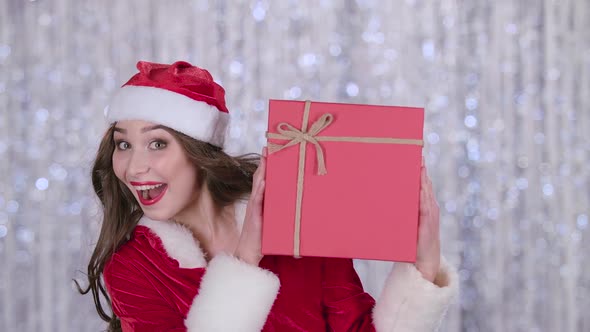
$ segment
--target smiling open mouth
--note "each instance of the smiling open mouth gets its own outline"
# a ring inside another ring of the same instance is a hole
[[[146,205],[151,205],[156,203],[163,197],[167,190],[167,185],[162,183],[160,184],[150,185],[136,186],[136,191],[141,204]]]

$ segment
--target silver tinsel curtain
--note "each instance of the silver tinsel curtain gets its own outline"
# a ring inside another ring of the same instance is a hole
[[[0,0],[0,331],[103,331],[90,296],[77,295],[71,279],[81,280],[100,224],[100,212],[90,184],[90,166],[106,124],[102,112],[114,90],[134,73],[137,59],[165,62],[184,59],[209,69],[226,89],[233,122],[230,133],[234,151],[259,151],[265,140],[268,98],[426,106],[425,155],[440,205],[444,256],[460,269],[461,295],[449,310],[441,331],[590,331],[590,262],[585,254],[589,249],[590,152],[590,1],[586,0],[439,0],[177,1]],[[356,261],[367,290],[377,295],[390,265],[386,263]]]

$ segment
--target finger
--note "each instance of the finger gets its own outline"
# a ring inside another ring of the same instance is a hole
[[[434,203],[434,199],[433,188],[432,182],[428,177],[427,181],[426,190],[427,188],[428,200],[432,203]]]
[[[268,154],[267,147],[263,147],[262,150],[261,156],[261,160],[266,160]]]
[[[261,161],[259,167],[261,168],[261,172],[264,177],[264,171],[265,173],[267,159],[266,155],[264,155],[261,157]]]
[[[256,185],[257,184],[259,183],[261,179],[263,179],[265,175],[266,163],[266,159],[264,156],[260,158],[259,164],[253,176],[253,181]]]
[[[421,216],[425,210],[425,205],[427,201],[427,198],[425,190],[426,190],[425,173],[425,168],[421,166],[421,173],[420,192],[420,212]]]
[[[263,179],[258,186],[257,190],[252,199],[251,203],[251,216],[261,216],[263,207],[264,195],[265,182]]]
[[[266,163],[266,159],[264,156],[264,151],[265,149],[263,147],[263,156],[261,156],[257,169],[254,175],[253,183],[252,194],[257,194],[260,186],[260,183],[264,180],[265,176]]]
[[[256,195],[255,198],[256,202],[258,203],[262,202],[264,194],[265,188],[265,181],[263,180],[261,180],[257,189]]]
[[[436,202],[433,194],[432,183],[429,179],[425,187],[425,196],[428,206],[428,208],[430,212],[435,212]]]
[[[260,160],[260,162],[257,168],[253,174],[253,176],[252,180],[253,182],[253,186],[256,183],[258,178],[261,171],[260,171],[262,160]]]
[[[426,186],[424,188],[424,196],[426,209],[429,216],[432,216],[435,212],[436,203],[432,192],[432,186],[430,182],[427,182]]]
[[[426,173],[424,171],[424,167],[421,167],[420,170],[420,188],[424,188],[424,187],[426,184]]]
[[[439,225],[439,208],[438,204],[436,200],[435,194],[433,189],[432,182],[429,180],[426,193],[427,193],[428,207],[429,219],[429,224],[438,232],[437,230]]]
[[[255,194],[257,191],[258,185],[260,181],[260,166],[259,166],[253,175],[252,182],[252,194]]]
[[[432,183],[430,183],[430,199],[432,203],[432,210],[434,213],[438,213],[439,210],[439,206],[436,198],[436,194],[434,191]]]
[[[259,167],[257,171],[259,173],[257,173],[254,181],[256,182],[256,188],[257,190],[260,184],[265,178],[265,171],[266,173],[265,167],[265,163],[262,159],[259,166]],[[256,192],[258,191],[253,191]]]
[[[430,188],[429,185],[429,181],[428,176],[425,169],[423,169],[422,185],[422,189],[428,194]]]
[[[425,189],[423,186],[420,191],[420,214],[421,216],[425,216],[428,215],[428,197]]]
[[[247,204],[246,211],[246,216],[255,216],[260,214],[262,204],[263,200],[265,181],[261,180],[256,182],[253,186],[251,194]]]
[[[249,203],[252,201],[258,192],[260,184],[261,180],[262,182],[262,178],[260,175],[261,171],[260,164],[259,166],[254,174],[253,173],[252,184],[251,193]]]
[[[266,184],[264,180],[261,182],[261,186],[260,203],[260,212],[259,212],[261,216],[262,216],[264,209],[264,202],[265,184]],[[259,221],[262,222],[262,220]]]
[[[422,182],[423,186],[427,191],[429,194],[432,188],[432,183],[428,175],[428,172],[426,166],[422,167]]]

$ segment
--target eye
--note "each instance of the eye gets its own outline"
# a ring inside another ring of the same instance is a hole
[[[117,141],[116,143],[117,149],[122,150],[127,150],[130,146],[130,144],[128,142],[124,141]]]
[[[149,148],[155,150],[159,150],[164,149],[167,145],[167,143],[161,140],[157,140],[150,143]]]

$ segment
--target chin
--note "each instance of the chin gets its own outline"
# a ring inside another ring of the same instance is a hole
[[[158,221],[167,221],[171,220],[173,216],[172,214],[165,211],[151,211],[144,209],[143,210],[144,216],[150,219]]]

